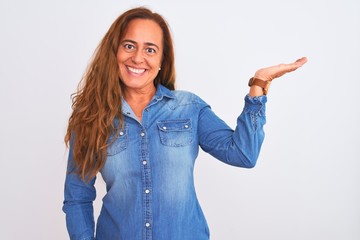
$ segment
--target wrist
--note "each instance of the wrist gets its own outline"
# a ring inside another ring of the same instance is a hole
[[[264,94],[263,89],[261,87],[254,85],[253,85],[250,87],[249,94],[251,97],[263,96]]]
[[[267,95],[267,94],[271,81],[267,80],[263,80],[255,77],[253,77],[249,79],[248,86],[250,86],[250,95],[252,96]]]

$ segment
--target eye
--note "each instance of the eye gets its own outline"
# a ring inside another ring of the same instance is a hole
[[[148,54],[152,54],[156,53],[156,50],[153,48],[147,48],[146,51]]]
[[[135,46],[131,44],[127,44],[129,43],[125,44],[124,43],[124,47],[126,51],[131,51],[135,49]]]

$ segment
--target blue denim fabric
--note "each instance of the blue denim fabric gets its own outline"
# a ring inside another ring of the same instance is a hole
[[[103,199],[103,205],[96,226],[96,239],[103,240],[209,240],[209,229],[195,193],[193,173],[195,160],[198,155],[199,146],[206,152],[228,164],[240,167],[251,168],[255,165],[264,137],[263,126],[265,122],[265,110],[266,96],[252,98],[246,95],[244,110],[238,118],[235,131],[215,115],[207,104],[194,94],[182,91],[171,91],[159,84],[156,94],[143,112],[142,122],[138,121],[128,104],[123,100],[124,127],[117,136],[112,136],[110,141],[116,138],[114,142],[107,150],[108,154],[106,163],[101,172],[103,178],[106,183],[107,193]],[[95,226],[92,203],[96,196],[96,192],[94,186],[95,178],[88,183],[84,183],[77,175],[71,173],[66,175],[65,186],[65,197],[63,210],[66,214],[67,228],[71,239],[94,239]],[[69,162],[69,167],[73,165],[70,145]]]

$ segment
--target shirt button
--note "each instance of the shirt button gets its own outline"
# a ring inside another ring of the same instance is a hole
[[[187,128],[190,126],[186,125],[183,127]]]
[[[165,125],[163,128],[165,131],[167,129]]]
[[[150,223],[147,222],[145,225],[147,228],[150,227]]]
[[[142,131],[140,135],[143,137],[145,136],[145,133],[143,132]]]
[[[124,132],[120,131],[122,132],[118,133],[122,136],[124,135]]]
[[[150,192],[149,188],[148,190],[147,188],[145,191],[146,194],[149,194]]]
[[[147,163],[147,161],[145,160],[141,163],[144,165],[148,164]]]

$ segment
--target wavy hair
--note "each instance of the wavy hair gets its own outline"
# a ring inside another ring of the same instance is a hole
[[[175,90],[175,80],[174,51],[172,37],[167,23],[162,16],[143,7],[139,7],[128,10],[118,17],[113,23],[95,51],[92,59],[78,86],[78,90],[72,96],[72,113],[69,119],[67,131],[64,140],[67,146],[71,145],[71,153],[74,160],[73,164],[69,170],[70,172],[74,171],[84,180],[89,180],[95,176],[105,164],[107,153],[107,148],[111,143],[109,140],[111,134],[117,134],[123,124],[122,105],[123,85],[119,76],[119,70],[116,55],[122,38],[130,21],[137,19],[147,19],[155,21],[161,28],[163,33],[163,52],[161,70],[154,80],[154,86],[161,84],[171,90]],[[119,121],[119,125],[114,123],[117,118]]]

